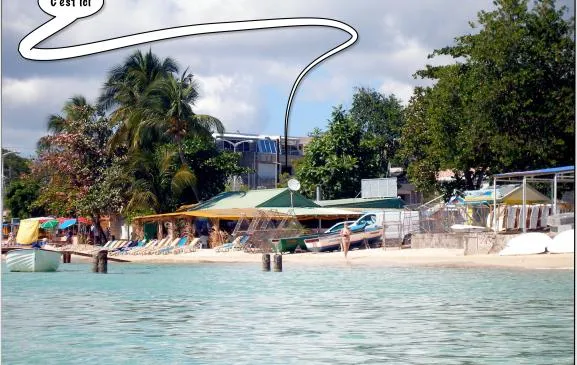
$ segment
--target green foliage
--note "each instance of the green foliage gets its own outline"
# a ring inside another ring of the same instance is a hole
[[[401,134],[401,128],[403,124],[403,108],[399,100],[393,95],[386,96],[372,89],[366,88],[356,88],[349,114],[352,119],[361,125],[363,133],[363,143],[372,151],[371,156],[372,160],[363,162],[370,164],[378,176],[386,176],[388,172],[388,163],[399,163],[394,159],[399,148],[399,141]]]
[[[212,138],[190,137],[184,141],[184,153],[187,164],[191,167],[197,177],[198,194],[200,200],[206,200],[225,190],[228,177],[232,175],[242,175],[252,172],[248,169],[240,166],[240,154],[218,150]],[[192,197],[182,203],[191,203]]]
[[[360,124],[353,121],[340,106],[333,109],[332,118],[325,134],[316,128],[311,134],[312,140],[307,147],[307,151],[297,172],[297,176],[301,183],[303,194],[310,197],[314,197],[316,185],[321,185],[325,199],[331,199],[356,196],[360,188],[360,181],[361,177],[369,176],[370,172],[367,166],[361,162],[366,160],[368,150],[361,144],[362,132]]]
[[[478,23],[470,23],[477,33],[457,37],[454,45],[437,50],[429,57],[448,56],[455,58],[455,63],[442,66],[429,66],[417,72],[415,76],[436,81],[432,87],[417,88],[405,113],[406,121],[402,134],[402,156],[409,164],[408,175],[419,189],[436,189],[435,172],[448,168],[456,172],[458,185],[465,189],[479,188],[485,175],[494,173],[574,164],[574,125],[575,97],[574,48],[573,19],[564,20],[564,9],[556,10],[554,0],[539,0],[529,9],[525,0],[496,0],[497,10],[489,12],[481,11],[478,15]]]
[[[8,185],[6,193],[7,197],[5,201],[7,207],[11,212],[11,216],[23,219],[38,216],[44,215],[44,210],[34,204],[38,197],[40,187],[38,182],[31,178],[27,177],[18,180],[14,180],[10,185]]]
[[[3,170],[4,182],[4,186],[8,186],[13,181],[19,179],[22,174],[29,173],[29,160],[20,156],[15,152],[2,148]]]
[[[321,185],[324,199],[348,198],[357,196],[361,188],[361,179],[387,176],[389,163],[395,160],[399,144],[400,133],[403,122],[403,109],[398,99],[393,95],[387,97],[371,89],[357,88],[353,97],[352,107],[348,112],[341,107],[334,108],[326,133],[316,129],[311,134],[312,140],[303,159],[296,165],[296,174],[303,187],[303,193],[309,197],[314,197],[316,186]]]

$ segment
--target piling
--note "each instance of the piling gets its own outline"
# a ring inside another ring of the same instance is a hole
[[[282,255],[280,254],[275,254],[274,256],[274,260],[273,271],[276,272],[282,272]]]
[[[108,251],[106,250],[101,250],[92,257],[94,258],[93,265],[93,269],[92,271],[96,273],[107,273],[107,263],[108,259],[107,255]]]
[[[64,264],[71,263],[71,252],[69,251],[63,251],[62,254],[62,261]]]
[[[266,253],[262,255],[262,270],[265,271],[270,271],[271,269],[271,265],[270,254]]]

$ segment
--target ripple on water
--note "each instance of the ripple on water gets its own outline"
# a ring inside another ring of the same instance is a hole
[[[509,363],[538,364],[569,364],[573,361],[574,291],[573,272],[434,268],[326,268],[302,267],[286,268],[282,274],[261,272],[256,265],[110,265],[110,275],[93,275],[88,265],[70,264],[62,267],[62,271],[51,275],[29,275],[4,272],[2,283],[2,364],[65,364],[92,363],[121,364],[231,364],[301,364],[305,363],[348,364],[404,363],[409,364],[486,364]]]

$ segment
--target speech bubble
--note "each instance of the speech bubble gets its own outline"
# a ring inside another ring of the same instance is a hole
[[[58,48],[36,48],[37,45],[72,24],[76,19],[93,15],[102,8],[105,0],[38,0],[39,6],[47,13],[55,17],[37,28],[22,39],[19,45],[19,52],[25,59],[47,61],[68,59],[110,51],[131,46],[187,36],[265,29],[318,26],[339,29],[349,34],[349,39],[326,52],[312,61],[300,72],[295,81],[289,95],[285,112],[284,125],[285,151],[288,151],[288,136],[290,113],[293,99],[300,82],[309,71],[321,62],[353,45],[358,39],[358,32],[348,24],[332,19],[307,17],[266,19],[230,22],[200,24],[169,28],[135,34],[84,44]],[[285,164],[288,164],[288,152],[285,156]]]
[[[87,17],[97,13],[104,6],[104,0],[38,0],[38,3],[41,9],[46,13],[55,17],[73,18],[76,19]]]

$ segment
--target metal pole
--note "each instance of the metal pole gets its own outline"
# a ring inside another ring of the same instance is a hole
[[[553,213],[554,215],[557,214],[557,180],[558,174],[556,174],[554,175],[553,184]]]
[[[497,193],[496,182],[496,177],[494,177],[493,180],[493,226],[495,234],[498,231],[497,226],[497,214],[496,197]]]
[[[275,144],[276,142],[276,155],[275,174],[275,188],[278,188],[279,178],[280,172],[279,174],[280,166],[280,139],[276,139]],[[288,155],[288,150],[283,151]]]
[[[522,190],[522,230],[525,234],[526,230],[526,177],[523,177]]]

